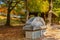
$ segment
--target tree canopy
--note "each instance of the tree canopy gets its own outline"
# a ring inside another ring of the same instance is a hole
[[[53,3],[53,10],[55,13],[56,14],[59,16],[60,14],[60,0],[54,0]]]
[[[44,12],[44,13],[48,11],[49,9],[49,5],[48,0],[44,1],[45,0],[30,0],[28,3],[28,7],[30,12],[34,12],[32,11],[39,12]]]

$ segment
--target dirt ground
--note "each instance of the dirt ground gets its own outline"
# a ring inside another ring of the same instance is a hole
[[[24,34],[24,32],[22,28],[24,27],[21,26],[19,27],[0,27],[0,40],[33,40],[31,39],[25,39]],[[43,38],[45,39],[42,38],[40,39],[35,39],[38,40],[43,40],[41,39],[46,40],[54,40],[56,39],[47,38],[49,39]]]
[[[23,40],[24,36],[24,34],[22,33],[24,33],[22,29],[22,27],[10,27],[6,28],[5,26],[5,28],[3,27],[1,28],[0,29],[0,40]]]

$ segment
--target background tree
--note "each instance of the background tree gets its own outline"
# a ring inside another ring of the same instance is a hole
[[[43,15],[41,16],[45,16],[43,17],[45,20],[46,16],[47,11],[48,13],[49,8],[49,4],[48,0],[29,0],[28,3],[28,8],[29,12],[38,12],[40,16],[42,13]]]
[[[44,20],[46,21],[47,19],[46,15],[48,14],[49,8],[49,4],[48,0],[44,0],[46,1],[42,1],[41,8],[40,7],[41,12],[43,15]]]
[[[6,26],[10,26],[10,12],[15,8],[18,3],[20,3],[21,0],[0,0],[5,3],[8,9],[6,10],[8,10],[7,13],[7,17]]]
[[[60,18],[60,0],[54,0],[53,3],[53,10],[58,17],[57,18],[56,17],[54,21],[58,21],[59,24]]]

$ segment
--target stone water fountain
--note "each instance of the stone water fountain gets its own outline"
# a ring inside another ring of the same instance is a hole
[[[27,21],[25,27],[24,25],[23,29],[25,32],[25,38],[30,39],[35,39],[39,38],[44,35],[44,33],[46,29],[45,23],[43,19],[44,18],[38,17],[33,17],[31,18]]]

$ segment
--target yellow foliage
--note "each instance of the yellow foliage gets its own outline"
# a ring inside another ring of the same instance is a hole
[[[42,13],[43,11],[44,13],[48,11],[49,9],[49,5],[48,1],[43,1],[42,5],[41,3],[41,9],[40,7]]]

